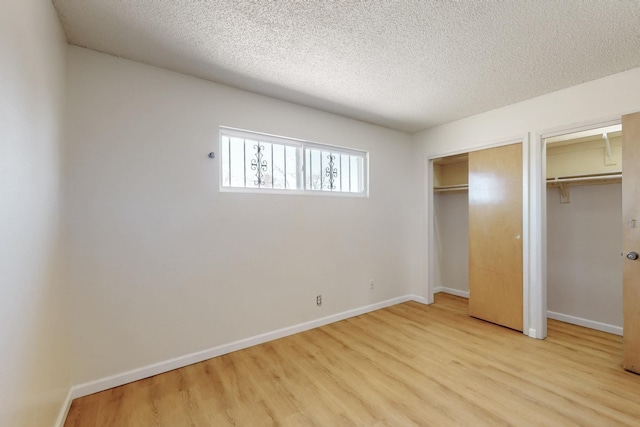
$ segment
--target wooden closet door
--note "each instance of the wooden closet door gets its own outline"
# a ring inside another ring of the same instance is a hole
[[[469,154],[469,315],[520,331],[523,329],[523,277],[522,214],[523,208],[522,143],[471,152]]]
[[[623,116],[622,121],[622,147],[623,153],[622,168],[623,172],[622,187],[623,241],[623,253],[624,257],[623,266],[623,368],[640,374],[640,259],[633,260],[633,253],[640,253],[640,113]]]

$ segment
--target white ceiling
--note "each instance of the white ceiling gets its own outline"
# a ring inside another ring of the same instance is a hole
[[[268,0],[53,0],[70,43],[88,48],[392,128],[413,132],[640,66],[640,0],[370,0],[321,1]]]

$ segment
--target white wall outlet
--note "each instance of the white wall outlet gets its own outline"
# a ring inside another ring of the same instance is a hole
[[[370,280],[369,285],[369,290],[372,291],[374,290],[374,280]]]
[[[322,306],[322,295],[320,294],[321,295],[317,295],[316,300],[317,307],[318,306]]]

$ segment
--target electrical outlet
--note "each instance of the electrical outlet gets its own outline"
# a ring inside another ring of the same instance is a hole
[[[374,290],[374,280],[370,280],[369,285],[369,290],[372,291]]]
[[[318,306],[322,306],[322,295],[320,294],[321,295],[317,295],[316,300],[317,307]]]

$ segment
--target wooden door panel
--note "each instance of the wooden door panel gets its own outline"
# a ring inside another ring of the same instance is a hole
[[[521,331],[523,327],[523,296],[522,287],[523,281],[522,214],[523,206],[522,175],[522,143],[471,152],[469,156],[469,315]]]
[[[640,113],[623,116],[622,121],[622,142],[623,158],[622,163],[623,177],[622,184],[623,238],[623,255],[633,251],[640,253]],[[623,267],[623,368],[640,374],[640,260],[631,260],[625,257]]]

